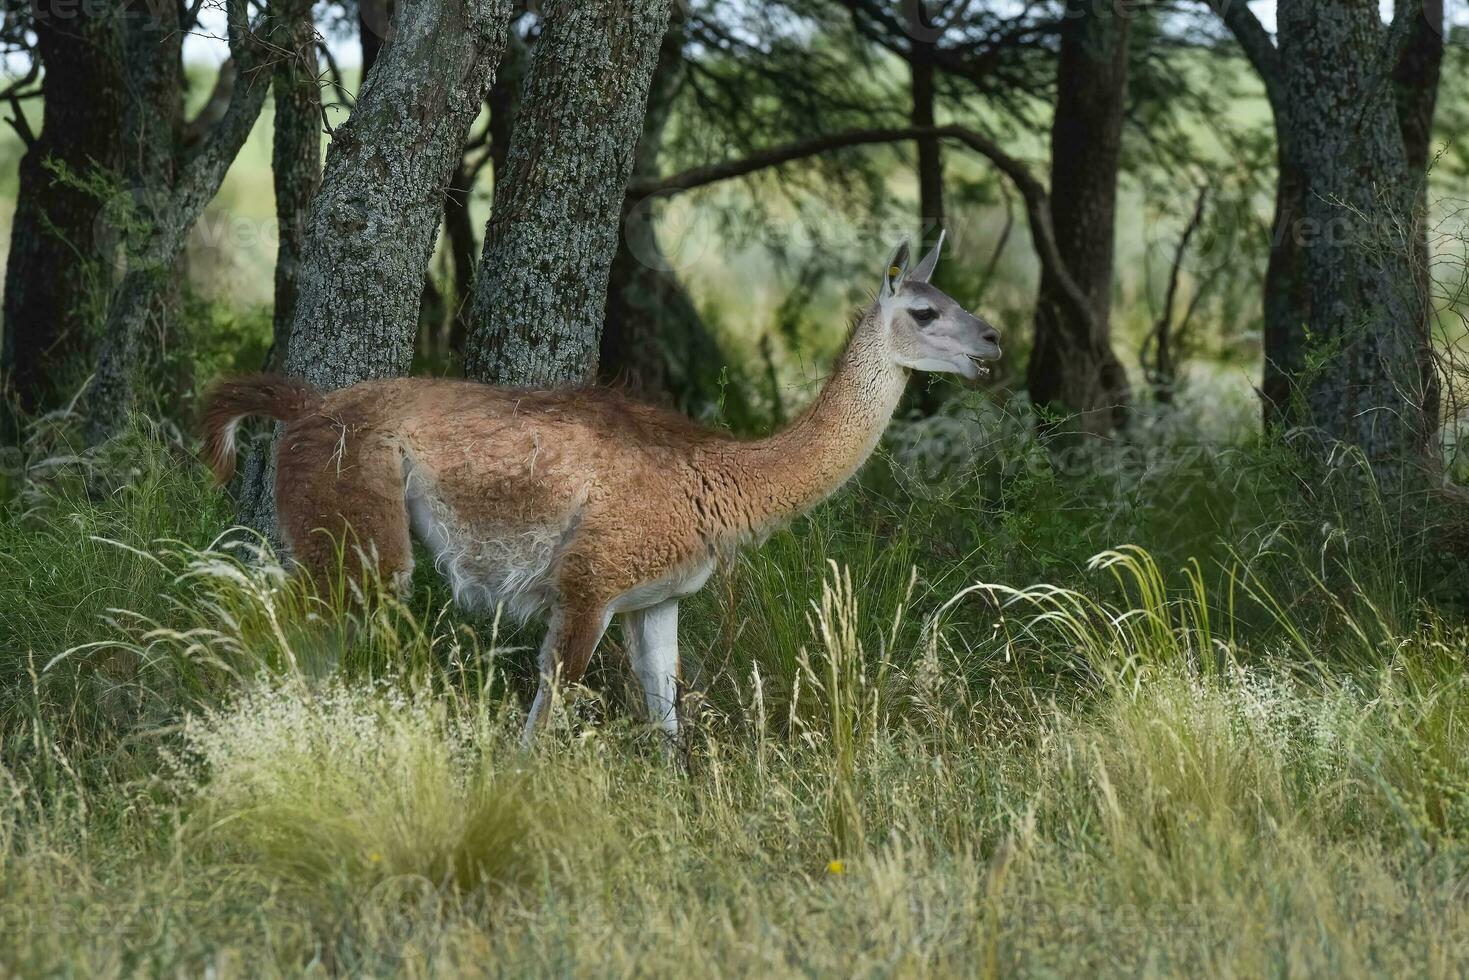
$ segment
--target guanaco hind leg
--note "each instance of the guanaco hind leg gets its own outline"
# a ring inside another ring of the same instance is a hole
[[[552,705],[557,684],[577,684],[583,675],[594,651],[612,616],[605,606],[592,608],[559,608],[552,613],[539,657],[540,682],[523,731],[522,742],[527,745],[531,743]]]

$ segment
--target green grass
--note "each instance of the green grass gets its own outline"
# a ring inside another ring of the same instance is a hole
[[[1258,434],[1248,375],[1252,287],[1205,314],[1232,329],[1199,359],[1177,412],[1140,409],[1124,441],[1054,453],[1037,444],[1023,399],[954,398],[935,419],[897,423],[858,483],[721,570],[681,616],[690,738],[678,764],[640,723],[619,634],[613,629],[563,722],[527,754],[516,744],[538,635],[455,612],[428,566],[404,602],[377,593],[324,604],[225,531],[233,513],[170,423],[143,423],[98,453],[77,451],[62,418],[42,425],[0,488],[0,973],[23,975],[856,975],[1462,975],[1469,957],[1463,882],[1469,870],[1469,636],[1462,568],[1463,515],[1375,497],[1350,466],[1324,473]],[[189,307],[188,374],[201,379],[258,365],[269,337],[268,110],[214,204],[189,265],[203,299]],[[685,277],[747,374],[795,274],[717,220],[746,208],[743,191],[720,187],[663,216],[707,236]],[[819,282],[776,346],[776,373],[789,403],[800,401],[868,281],[858,254]],[[1140,186],[1126,186],[1119,230],[1118,344],[1129,352],[1151,320],[1146,259],[1166,257],[1172,239]],[[1002,218],[984,167],[955,155],[955,269],[986,266]],[[1034,265],[1022,226],[1014,231],[982,308],[1018,340],[1030,318]],[[843,243],[870,238],[837,214],[817,229]],[[1434,171],[1444,198],[1462,197],[1462,163]],[[894,214],[909,213],[907,175],[893,158]],[[0,132],[0,175],[14,173],[17,140]],[[777,201],[771,215],[790,232],[802,215]],[[1041,168],[1043,142],[1019,147]],[[187,384],[168,410],[188,414]]]
[[[527,754],[516,743],[533,640],[447,610],[430,576],[406,603],[371,594],[328,609],[275,568],[216,540],[229,511],[182,446],[145,425],[99,456],[42,467],[14,485],[0,524],[0,906],[6,917],[0,969],[14,974],[364,974],[1077,975],[1459,975],[1469,935],[1459,884],[1469,866],[1469,637],[1444,555],[1383,523],[1412,516],[1322,476],[1304,501],[1286,448],[1250,442],[1196,453],[1187,423],[1159,421],[1120,463],[1116,451],[1058,461],[1035,445],[1021,420],[970,400],[915,428],[898,426],[858,485],[722,571],[683,616],[691,730],[684,765],[669,762],[638,718],[615,634],[564,721]]]

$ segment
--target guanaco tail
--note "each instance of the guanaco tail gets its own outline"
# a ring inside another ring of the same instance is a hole
[[[285,423],[277,448],[276,504],[279,530],[298,568],[321,583],[336,566],[342,541],[355,541],[352,574],[369,562],[383,578],[405,586],[413,565],[411,535],[424,543],[460,605],[519,617],[547,616],[549,628],[538,658],[541,679],[524,731],[529,741],[552,700],[556,683],[577,683],[612,617],[621,614],[628,648],[652,721],[672,737],[678,734],[677,602],[705,584],[720,557],[814,506],[839,488],[868,459],[895,410],[911,371],[947,372],[975,380],[1000,353],[998,331],[930,284],[943,241],[910,272],[907,242],[889,260],[876,300],[857,321],[845,350],[815,401],[786,430],[748,442],[702,427],[681,415],[599,389],[517,390],[455,380],[405,379],[370,381],[325,394],[288,378],[260,376],[223,381],[212,388],[205,410],[204,456],[222,484],[234,472],[236,427],[245,416],[263,416]]]

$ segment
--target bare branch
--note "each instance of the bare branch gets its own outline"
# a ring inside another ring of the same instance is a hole
[[[1096,318],[1089,301],[1069,272],[1056,244],[1047,189],[1023,162],[1003,151],[992,139],[974,130],[956,125],[846,130],[753,153],[741,159],[692,169],[667,177],[636,181],[629,185],[630,196],[672,195],[829,152],[864,145],[896,143],[932,136],[957,141],[988,159],[1017,189],[1025,206],[1036,253],[1044,268],[1055,277],[1072,312],[1084,323],[1094,328]]]
[[[1284,83],[1283,68],[1275,42],[1244,0],[1208,0],[1209,5],[1232,33],[1261,79],[1272,105],[1279,107]]]
[[[39,73],[39,59],[32,56],[29,68],[26,75],[5,88],[0,97],[9,104],[13,112],[13,116],[7,118],[6,122],[13,128],[25,146],[29,147],[35,142],[36,136],[31,128],[20,103],[23,98],[27,98],[40,93],[39,88],[28,93],[21,90],[34,82]]]
[[[238,76],[238,66],[232,56],[222,63],[217,73],[214,86],[204,105],[194,117],[185,124],[182,141],[186,147],[195,145],[222,120],[229,106]]]

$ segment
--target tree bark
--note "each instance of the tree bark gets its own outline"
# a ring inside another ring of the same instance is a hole
[[[244,0],[230,0],[228,10],[231,53],[240,74],[221,119],[196,146],[183,147],[181,104],[182,92],[178,23],[158,11],[178,12],[176,7],[140,8],[128,22],[127,42],[130,95],[126,117],[129,159],[125,169],[133,184],[133,202],[142,206],[145,231],[127,257],[127,268],[108,309],[96,368],[86,393],[89,443],[100,442],[118,430],[134,404],[136,375],[146,347],[145,327],[157,312],[158,300],[172,288],[175,264],[182,254],[187,236],[216,192],[259,116],[269,87],[259,70],[274,21],[268,18],[258,25],[262,38],[251,32]]]
[[[1431,423],[1424,410],[1433,397],[1428,372],[1425,278],[1414,269],[1415,243],[1422,225],[1415,221],[1420,184],[1410,171],[1399,115],[1399,90],[1386,83],[1385,59],[1396,57],[1389,32],[1384,30],[1375,0],[1345,0],[1324,6],[1311,0],[1281,0],[1278,13],[1283,108],[1292,135],[1287,145],[1307,183],[1298,236],[1310,311],[1303,325],[1318,355],[1300,379],[1310,423],[1325,436],[1360,448],[1387,489],[1400,485],[1408,467],[1420,461]]]
[[[173,197],[178,178],[184,138],[181,8],[176,5],[153,5],[144,0],[131,0],[120,5],[114,24],[122,54],[126,94],[122,116],[124,194],[109,203],[112,231],[120,240],[123,272],[106,308],[94,371],[85,393],[87,442],[100,443],[119,429],[135,406],[137,383],[149,350],[159,347],[157,338],[166,334],[177,297],[177,282],[170,274],[181,259],[185,236],[197,213],[183,227]]]
[[[1413,18],[1402,53],[1393,73],[1398,119],[1403,138],[1408,174],[1417,188],[1411,237],[1413,269],[1421,302],[1422,338],[1419,344],[1423,383],[1422,416],[1426,430],[1421,437],[1425,447],[1435,438],[1441,405],[1440,377],[1432,354],[1433,289],[1429,241],[1429,171],[1432,164],[1432,133],[1444,52],[1445,13],[1443,0],[1424,0],[1421,14]]]
[[[917,171],[920,212],[920,225],[925,247],[938,236],[938,231],[945,226],[944,180],[941,142],[937,136],[924,136],[917,140]],[[934,66],[931,60],[932,45],[915,39],[909,63],[912,101],[911,122],[914,127],[930,128],[935,126],[935,107]]]
[[[266,368],[274,371],[283,365],[297,306],[299,266],[303,260],[307,223],[321,177],[321,105],[317,66],[316,42],[311,0],[288,0],[280,5],[285,48],[273,71],[274,119],[272,166],[278,233],[278,250],[275,269],[272,348]]]
[[[1300,232],[1305,213],[1308,181],[1291,144],[1293,137],[1288,119],[1278,113],[1276,123],[1278,175],[1269,255],[1264,283],[1263,312],[1263,341],[1262,406],[1265,425],[1290,427],[1299,423],[1301,415],[1293,387],[1306,369],[1306,336],[1301,325],[1309,321],[1311,296],[1306,279]]]
[[[1088,319],[1076,316],[1055,275],[1043,269],[1037,306],[1035,343],[1027,370],[1028,387],[1033,403],[1075,415],[1074,427],[1086,433],[1106,433],[1124,420],[1129,391],[1125,370],[1111,348],[1108,324],[1113,276],[1116,198],[1126,91],[1131,14],[1108,5],[1069,0],[1058,66],[1058,96],[1053,125],[1050,211],[1060,256],[1092,311]]]
[[[344,387],[366,379],[401,376],[410,366],[425,274],[436,241],[445,192],[469,130],[490,85],[504,40],[510,12],[510,0],[444,0],[400,4],[389,43],[363,86],[349,120],[337,130],[329,149],[321,187],[312,210],[286,370],[324,389]]]
[[[532,51],[504,181],[499,184],[476,286],[474,330],[468,342],[466,369],[471,376],[488,382],[544,386],[595,380],[610,266],[614,255],[624,197],[647,105],[650,82],[670,14],[671,0],[615,0],[593,5],[574,0],[547,0],[542,31]]]
[[[103,203],[93,188],[101,181],[118,181],[125,157],[121,126],[126,92],[122,57],[111,15],[80,4],[75,18],[62,21],[37,9],[35,24],[38,54],[44,65],[41,132],[22,157],[4,286],[3,343],[0,347],[0,376],[24,414],[56,409],[83,382],[89,366],[87,355],[114,280],[111,258],[100,253],[107,237],[98,220]]]

